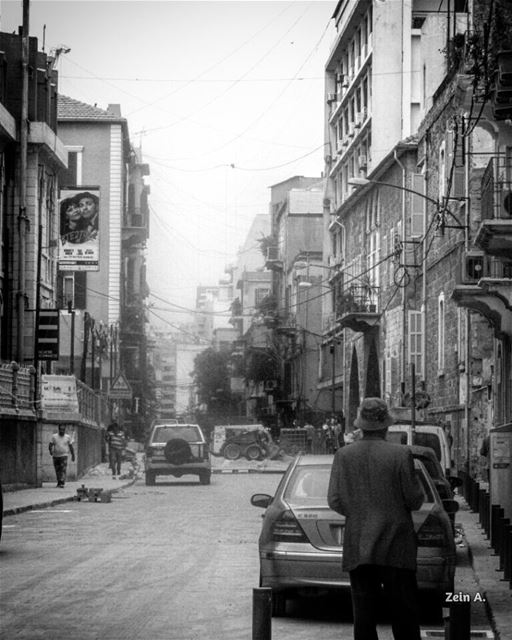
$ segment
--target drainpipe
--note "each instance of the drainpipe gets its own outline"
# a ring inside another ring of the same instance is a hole
[[[470,471],[470,449],[471,405],[471,362],[472,354],[470,334],[471,334],[471,322],[470,309],[465,309],[465,352],[466,365],[465,369],[466,387],[464,413],[466,425],[466,472],[469,477]],[[469,168],[471,136],[468,136],[466,140],[465,175],[465,223],[466,227],[464,231],[464,247],[467,252],[470,247],[470,191],[469,187],[470,181],[470,168]],[[463,116],[463,121],[462,133],[464,134],[469,123],[468,118]]]
[[[23,0],[23,19],[21,40],[22,50],[21,54],[22,78],[21,112],[20,119],[20,162],[19,189],[18,238],[19,242],[18,263],[17,312],[17,360],[20,364],[24,363],[25,356],[24,349],[25,318],[26,294],[25,288],[26,282],[26,239],[29,221],[27,214],[27,205],[26,201],[27,191],[28,136],[28,82],[29,46],[29,0]]]
[[[407,358],[406,338],[407,316],[406,287],[402,287],[402,341],[401,358],[402,362],[401,371],[401,388],[402,398],[405,394],[406,386]],[[406,208],[405,191],[402,191],[402,211],[401,224],[402,228],[401,235],[403,258],[405,254],[406,228]],[[393,152],[395,162],[398,164],[402,171],[402,187],[406,189],[406,171],[405,167],[398,157],[396,150],[395,148]]]

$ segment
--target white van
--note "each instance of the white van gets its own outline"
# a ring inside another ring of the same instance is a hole
[[[388,428],[387,441],[394,442],[400,444],[425,446],[433,449],[440,463],[447,478],[452,474],[452,464],[450,448],[444,428],[438,425],[417,422],[413,431],[411,421],[403,421],[399,421]]]

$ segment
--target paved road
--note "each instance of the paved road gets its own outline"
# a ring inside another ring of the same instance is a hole
[[[159,479],[156,487],[146,487],[141,481],[115,495],[111,504],[76,502],[9,517],[0,549],[1,576],[0,591],[1,610],[0,637],[5,640],[70,640],[250,640],[252,636],[252,590],[258,583],[257,539],[262,512],[249,504],[249,496],[257,491],[272,492],[280,479],[280,475],[213,475],[211,486],[200,486],[196,481]],[[272,640],[310,640],[314,637],[330,640],[352,638],[349,599],[315,599],[293,603],[286,618],[273,619]],[[384,624],[380,640],[391,640],[389,628]]]

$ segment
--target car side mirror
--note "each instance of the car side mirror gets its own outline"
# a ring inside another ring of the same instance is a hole
[[[456,514],[459,509],[459,503],[455,500],[448,499],[444,499],[442,502],[444,510],[449,514]]]
[[[450,485],[452,489],[452,490],[463,485],[463,481],[460,477],[456,476],[450,476],[449,479]]]
[[[265,494],[254,494],[250,499],[251,505],[262,508],[267,508],[272,500],[272,496]]]

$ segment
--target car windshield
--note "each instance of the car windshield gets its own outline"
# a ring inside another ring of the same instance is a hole
[[[426,447],[429,447],[434,450],[437,458],[440,462],[441,458],[440,441],[437,434],[419,431],[420,430],[416,430],[413,437],[413,444]]]
[[[306,466],[297,466],[291,476],[284,493],[284,499],[291,503],[314,504],[327,505],[327,495],[331,466],[322,465],[308,465]]]
[[[155,427],[151,442],[154,443],[166,443],[170,440],[175,439],[183,439],[189,442],[198,442],[202,441],[200,430],[196,425],[182,425],[170,426],[164,425],[162,426]]]

